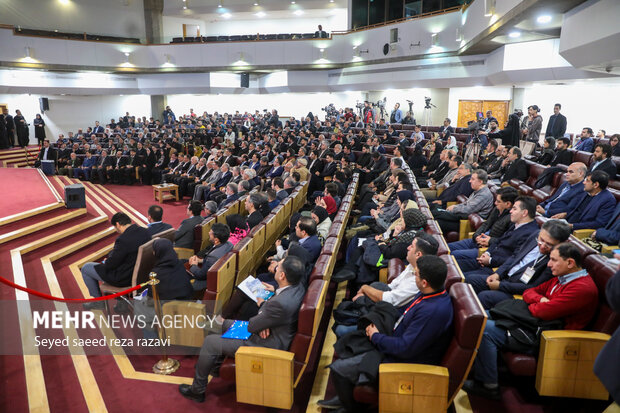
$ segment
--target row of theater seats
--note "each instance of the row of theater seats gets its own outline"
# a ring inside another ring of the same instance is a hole
[[[55,31],[35,29],[30,29],[18,27],[14,29],[14,34],[20,35],[48,37],[55,38],[73,40],[83,40],[122,43],[132,43],[137,44],[141,43],[140,39],[114,36],[100,35],[84,33],[76,33]]]
[[[204,43],[217,42],[250,41],[277,40],[289,40],[310,39],[314,39],[314,33],[285,33],[281,34],[263,34],[241,35],[220,35],[218,36],[174,37],[170,43]]]
[[[356,173],[346,191],[315,266],[310,276],[308,288],[299,312],[297,332],[288,351],[269,349],[260,349],[249,347],[240,349],[234,359],[226,359],[220,369],[220,377],[229,381],[236,381],[237,401],[247,403],[285,409],[290,409],[294,400],[295,389],[300,388],[299,383],[314,380],[314,366],[321,352],[321,346],[330,316],[325,310],[331,308],[336,287],[330,280],[339,252],[349,215],[352,209],[355,195],[360,178]],[[254,371],[249,367],[259,362],[264,366],[279,366],[272,369],[265,368],[261,373]]]

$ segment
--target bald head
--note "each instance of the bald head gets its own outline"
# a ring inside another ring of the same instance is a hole
[[[580,162],[574,162],[568,166],[566,174],[566,178],[568,182],[572,185],[582,181],[585,177],[587,171],[587,167],[584,163]]]

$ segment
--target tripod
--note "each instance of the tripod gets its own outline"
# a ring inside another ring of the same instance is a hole
[[[426,105],[423,112],[423,118],[425,122],[424,125],[427,126],[431,126],[430,121],[431,123],[432,117],[432,108],[430,105]]]

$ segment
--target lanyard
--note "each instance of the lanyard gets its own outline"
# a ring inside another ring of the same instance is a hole
[[[416,299],[404,312],[400,318],[397,321],[394,326],[394,331],[402,321],[407,313],[408,313],[410,309],[423,300],[430,298],[436,297],[446,293],[445,290],[441,290],[443,291],[437,293],[425,296],[421,296]]]

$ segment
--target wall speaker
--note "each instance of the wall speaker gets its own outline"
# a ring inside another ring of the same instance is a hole
[[[65,186],[65,204],[68,209],[75,208],[86,208],[85,195],[85,187],[81,184],[74,184]]]
[[[392,28],[394,29],[390,29],[390,42],[391,44],[396,43],[399,41],[398,34],[398,28]]]
[[[40,110],[41,112],[48,111],[49,109],[49,101],[47,97],[42,97],[39,99],[40,105]]]
[[[240,87],[243,88],[249,88],[250,73],[241,73],[240,78]]]

